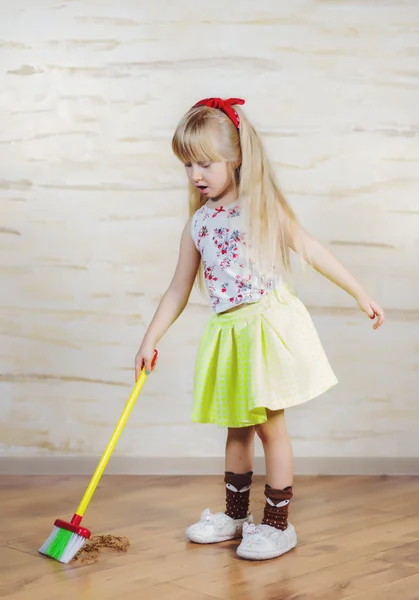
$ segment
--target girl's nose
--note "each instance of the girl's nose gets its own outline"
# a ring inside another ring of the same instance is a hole
[[[192,173],[191,175],[194,182],[197,182],[203,179],[198,166],[193,166],[192,169]]]

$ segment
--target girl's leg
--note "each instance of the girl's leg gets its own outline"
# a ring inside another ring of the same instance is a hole
[[[249,513],[249,498],[253,472],[252,472],[254,457],[254,439],[255,431],[254,427],[229,429],[226,444],[226,469],[224,481],[226,485],[226,512],[212,514],[208,508],[202,513],[200,521],[190,526],[186,531],[186,536],[192,541],[198,543],[212,543],[225,541],[241,537],[244,525],[253,522],[253,517]]]
[[[267,482],[272,488],[279,489],[283,489],[293,484],[293,454],[291,442],[286,425],[285,414],[282,409],[281,411],[267,411],[268,415],[268,419],[266,423],[257,426],[256,430],[258,435],[262,442],[265,456]]]
[[[253,470],[254,456],[254,442],[255,428],[251,426],[252,427],[233,428],[229,428],[226,443],[226,451],[225,470],[232,473],[243,474]]]
[[[293,480],[293,455],[291,441],[287,430],[284,411],[268,412],[268,419],[266,423],[257,426],[257,432],[262,442],[265,456],[267,481],[265,488],[266,503],[262,523],[284,531],[288,525],[288,506],[293,494],[292,490]]]
[[[249,513],[250,493],[250,487],[252,482],[254,455],[254,439],[255,431],[254,427],[244,427],[242,428],[229,428],[227,437],[226,448],[225,477],[224,481],[226,485],[226,514],[233,519],[243,519],[247,517]]]

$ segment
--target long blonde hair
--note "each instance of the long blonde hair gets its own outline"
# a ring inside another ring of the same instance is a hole
[[[172,140],[172,149],[177,158],[184,163],[195,162],[226,162],[236,187],[241,206],[242,226],[246,234],[247,243],[246,247],[251,261],[262,277],[270,278],[274,273],[291,271],[289,245],[290,241],[301,256],[306,256],[302,241],[301,228],[293,211],[280,190],[270,163],[266,155],[261,139],[241,108],[236,105],[234,109],[240,116],[240,126],[239,131],[229,117],[219,109],[202,106],[192,108],[183,117],[177,127]],[[189,188],[189,212],[191,216],[207,201],[197,188],[190,183]]]

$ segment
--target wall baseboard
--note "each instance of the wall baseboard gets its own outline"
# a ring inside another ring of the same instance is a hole
[[[419,475],[419,458],[409,457],[394,458],[372,457],[365,458],[345,457],[295,457],[295,475]],[[110,461],[105,474],[122,475],[211,475],[224,473],[224,457],[128,457],[114,456]],[[57,457],[0,457],[0,475],[92,475],[100,458],[92,457],[72,457],[61,456]],[[265,473],[264,457],[256,457],[254,471],[256,475]]]

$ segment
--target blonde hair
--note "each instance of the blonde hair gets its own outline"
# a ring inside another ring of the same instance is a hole
[[[299,254],[305,257],[305,252],[302,242],[301,228],[293,211],[280,190],[259,136],[241,108],[234,107],[240,118],[240,129],[238,130],[229,117],[221,110],[200,105],[188,111],[181,120],[177,127],[172,140],[172,149],[177,158],[184,163],[195,162],[226,162],[236,187],[241,207],[242,225],[246,235],[249,258],[262,277],[268,278],[279,272],[290,272],[291,268],[289,252],[289,242],[293,244]],[[189,184],[189,212],[191,216],[207,201],[196,187]]]

